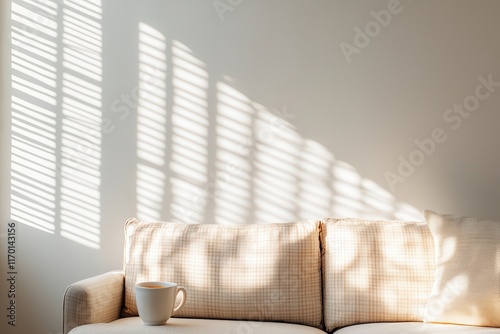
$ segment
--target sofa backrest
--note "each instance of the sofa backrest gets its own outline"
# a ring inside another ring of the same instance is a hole
[[[422,321],[424,308],[431,291],[435,275],[434,242],[426,222],[383,221],[356,219],[337,219],[329,218],[323,220],[321,226],[321,241],[323,257],[324,305],[324,321],[327,330],[359,323],[376,322],[391,322]]]
[[[130,218],[125,225],[125,304],[122,316],[137,316],[135,297],[135,283],[142,281],[173,281],[185,287],[188,293],[187,302],[184,307],[176,316],[181,317],[280,321],[322,327],[322,295],[321,256],[319,240],[319,221],[257,225],[234,225],[184,224],[160,222],[145,222]]]

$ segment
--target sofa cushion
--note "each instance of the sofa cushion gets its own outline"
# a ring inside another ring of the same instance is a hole
[[[349,326],[336,331],[335,334],[403,334],[445,334],[449,333],[458,334],[500,334],[500,329],[488,327],[468,326],[445,324],[435,324],[419,322],[398,322],[394,323],[373,323]]]
[[[319,222],[278,223],[263,225],[233,225],[187,224],[160,222],[146,222],[131,218],[125,225],[125,304],[123,316],[138,315],[135,300],[135,283],[141,281],[173,281],[185,287],[188,295],[186,304],[177,315],[178,317],[281,321],[322,327],[322,317],[321,256],[319,242]]]
[[[437,271],[436,280],[425,313],[425,321],[483,326],[500,327],[500,222],[482,219],[439,214],[435,212],[427,210],[425,216],[435,241],[436,251]]]
[[[140,318],[136,317],[130,317],[121,319],[108,323],[99,323],[80,326],[72,330],[69,334],[136,334],[140,333],[155,334],[197,334],[201,333],[206,334],[213,334],[232,333],[237,334],[241,333],[250,334],[254,333],[265,334],[326,334],[322,330],[312,327],[294,324],[270,322],[238,321],[232,320],[198,319],[185,319],[173,318],[169,319],[166,325],[158,326],[145,326]]]
[[[354,219],[337,219],[329,218],[323,220],[321,236],[323,250],[324,300],[324,319],[327,330],[359,323],[399,321],[422,321],[424,308],[434,280],[434,266],[433,241],[429,230],[424,222],[409,222]]]

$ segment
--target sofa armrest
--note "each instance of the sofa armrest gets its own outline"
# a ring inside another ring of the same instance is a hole
[[[76,282],[70,285],[65,291],[63,301],[63,333],[66,334],[74,328],[81,325],[102,322],[110,322],[120,318],[121,312],[123,306],[124,288],[124,272],[121,270],[116,270]]]

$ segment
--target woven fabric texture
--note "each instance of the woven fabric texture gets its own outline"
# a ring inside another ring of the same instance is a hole
[[[224,319],[281,321],[308,325],[320,328],[322,324],[321,256],[319,242],[319,222],[280,223],[261,225],[235,225],[185,224],[162,222],[146,222],[130,218],[125,225],[125,299],[124,316],[138,315],[135,300],[135,283],[143,281],[171,281],[185,287],[187,291],[187,302],[177,317]]]
[[[75,327],[87,324],[102,322],[109,322],[119,318],[123,304],[124,271],[113,271],[89,278],[72,284],[66,289],[63,300],[64,304],[63,323],[63,329],[65,334]]]
[[[424,222],[379,221],[358,219],[337,219],[329,218],[322,221],[321,235],[323,259],[324,305],[324,319],[327,330],[359,323],[376,322],[422,321],[424,308],[433,284],[435,271],[432,235]]]
[[[500,223],[490,220],[444,214],[440,214],[427,210],[425,216],[435,241],[437,269],[436,279],[425,313],[425,322],[434,322],[481,326],[500,327]]]

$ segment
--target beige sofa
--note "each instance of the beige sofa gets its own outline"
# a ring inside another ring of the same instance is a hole
[[[317,221],[229,226],[223,225],[145,222],[130,218],[125,225],[124,268],[72,284],[68,287],[64,296],[63,332],[72,334],[125,333],[210,333],[229,334],[322,333],[335,331],[340,334],[369,333],[391,334],[430,333],[500,333],[498,301],[500,297],[500,251],[498,247],[498,224],[475,219],[470,221],[463,218],[426,211],[426,222],[412,222],[330,218]],[[185,287],[188,293],[187,303],[181,311],[164,326],[144,326],[137,314],[134,286],[137,281],[173,281]],[[481,275],[496,275],[497,280],[489,283],[474,281],[474,272],[469,272],[466,289],[456,275],[450,275],[457,266],[467,272],[465,263],[478,264],[468,258],[479,247],[473,242],[480,242],[480,252],[494,251],[498,261],[492,270],[481,271]],[[445,247],[451,235],[457,240],[451,252]],[[486,226],[478,233],[470,227]],[[453,259],[460,253],[463,259]],[[476,283],[483,286],[476,290]]]

